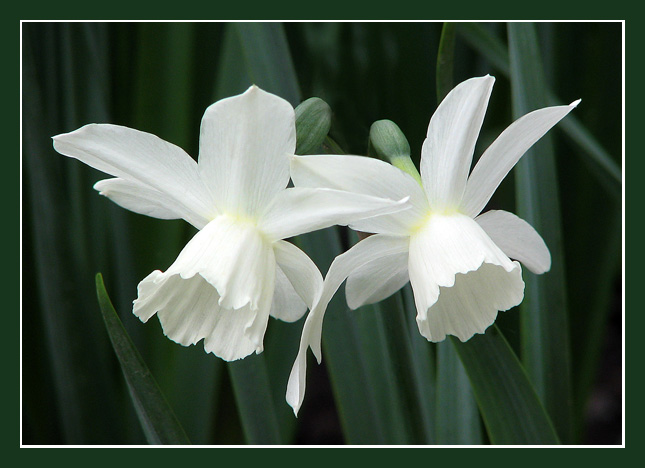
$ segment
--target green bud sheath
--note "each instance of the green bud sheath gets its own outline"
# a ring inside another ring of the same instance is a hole
[[[377,157],[384,160],[389,160],[391,164],[409,174],[421,184],[421,177],[416,167],[410,157],[410,146],[405,136],[398,126],[393,122],[389,120],[380,120],[373,123],[370,130],[370,147]]]

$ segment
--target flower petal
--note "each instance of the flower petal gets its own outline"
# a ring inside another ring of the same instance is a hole
[[[278,264],[276,267],[275,288],[271,308],[270,315],[275,318],[287,322],[294,322],[298,320],[304,315],[307,310],[307,306],[302,299],[297,293],[289,280]]]
[[[433,215],[423,227],[410,238],[409,273],[417,310],[417,322],[421,334],[432,342],[442,341],[447,334],[455,335],[464,342],[476,333],[484,333],[485,329],[493,323],[499,310],[506,310],[520,303],[523,297],[524,286],[519,263],[511,261],[495,244],[475,221],[464,215],[457,214],[449,216]]]
[[[161,219],[177,219],[182,218],[198,229],[202,228],[208,223],[208,219],[188,209],[174,198],[168,194],[138,182],[117,178],[98,181],[93,188],[120,206],[134,212]]]
[[[406,203],[408,198],[398,201],[394,201],[382,198],[339,190],[320,188],[306,188],[294,187],[282,191],[274,199],[260,219],[259,226],[262,231],[272,239],[283,239],[335,225],[345,225],[360,218],[408,209],[410,205]]]
[[[251,86],[245,93],[218,101],[209,107],[204,114],[201,125],[199,159],[199,167],[205,177],[212,185],[217,198],[218,207],[223,211],[239,213],[252,217],[279,191],[286,187],[289,180],[289,155],[294,154],[296,142],[294,109],[288,102],[255,86]]]
[[[248,305],[240,309],[224,309],[219,304],[220,297],[215,288],[198,274],[185,280],[178,274],[168,275],[158,271],[154,271],[140,283],[138,288],[139,294],[134,303],[134,314],[145,322],[153,315],[157,313],[164,332],[170,339],[185,346],[195,344],[203,338],[206,352],[211,352],[227,361],[241,359],[254,352],[258,353],[263,350],[262,340],[264,333],[264,328],[253,324],[264,324],[265,329],[268,316],[268,308],[259,311],[251,309]]]
[[[304,252],[294,245],[285,241],[278,241],[273,244],[275,258],[282,271],[288,279],[297,293],[307,306],[311,308],[318,299],[323,287],[323,281],[322,276],[318,268],[314,263]]]
[[[291,176],[296,187],[327,188],[340,190],[396,200],[400,200],[409,196],[410,209],[354,221],[350,225],[356,230],[397,235],[403,235],[427,212],[428,206],[423,188],[413,177],[388,163],[376,159],[359,156],[315,155],[313,156],[294,156],[291,161]]]
[[[527,114],[515,121],[499,135],[483,154],[475,166],[468,181],[461,206],[461,211],[473,217],[481,212],[501,182],[529,148],[535,143],[550,129],[579,104],[580,99],[567,106],[557,106],[540,109]]]
[[[535,274],[542,274],[551,269],[551,256],[548,248],[542,238],[530,224],[512,213],[500,210],[492,210],[478,216],[475,220],[482,227],[486,233],[508,257],[518,260]]]
[[[422,146],[420,167],[422,180],[431,208],[440,211],[446,208],[456,208],[461,201],[471,164],[476,142],[479,134],[495,79],[488,75],[482,77],[469,79],[456,86],[441,102],[430,121],[426,138]]]
[[[273,250],[255,226],[226,215],[220,215],[208,224],[191,239],[165,274],[169,275],[178,274],[185,280],[198,274],[215,287],[220,295],[219,305],[228,309],[240,309],[248,304],[254,311],[260,307],[267,290],[273,292],[276,264]]]
[[[288,322],[292,322],[302,318],[308,307],[311,308],[321,292],[323,280],[320,271],[310,258],[301,250],[294,245],[285,241],[278,241],[273,244],[276,261],[278,265],[276,280],[276,294],[274,298],[274,305],[272,311],[272,316]],[[283,288],[280,292],[278,287]]]
[[[293,409],[296,415],[303,401],[306,385],[306,368],[307,348],[311,347],[312,351],[320,364],[322,358],[321,349],[322,326],[325,312],[329,302],[344,280],[355,270],[383,256],[388,256],[405,253],[408,248],[408,239],[404,237],[382,235],[378,234],[369,237],[360,242],[343,254],[337,257],[332,263],[323,284],[323,289],[318,301],[314,305],[306,320],[304,325],[298,354],[294,363],[288,382],[286,397],[288,403]]]
[[[356,309],[364,305],[378,302],[390,296],[400,289],[409,281],[408,268],[408,252],[378,258],[356,270],[347,278],[346,287],[346,299],[350,309]]]
[[[105,124],[90,124],[70,133],[55,136],[53,144],[56,151],[66,156],[72,157],[96,169],[133,183],[142,185],[158,191],[175,200],[175,205],[181,205],[183,213],[193,213],[201,218],[212,219],[217,213],[213,203],[211,194],[201,179],[196,162],[180,148],[151,134],[120,126]]]

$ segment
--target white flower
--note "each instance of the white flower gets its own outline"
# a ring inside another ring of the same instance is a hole
[[[498,311],[511,309],[522,301],[524,288],[520,264],[508,257],[521,261],[530,270],[538,274],[550,270],[550,254],[542,238],[527,222],[504,210],[480,213],[500,183],[525,152],[552,127],[579,103],[542,109],[529,113],[513,123],[485,151],[469,176],[475,146],[494,81],[494,77],[486,76],[465,81],[452,90],[440,104],[430,122],[421,155],[421,185],[410,175],[385,162],[360,156],[315,156],[293,157],[291,169],[294,184],[299,187],[326,187],[398,199],[409,195],[411,209],[351,223],[350,227],[359,231],[374,233],[334,260],[325,279],[322,295],[307,318],[303,331],[299,353],[291,374],[287,391],[287,400],[297,413],[304,397],[306,365],[306,350],[310,346],[319,363],[321,359],[320,342],[324,313],[330,299],[346,278],[346,300],[352,309],[385,299],[410,281],[414,294],[420,333],[431,342],[442,341],[449,333],[466,342],[474,333],[482,333],[495,321]]]
[[[124,127],[104,124],[90,124],[70,133],[54,136],[54,147],[58,152],[117,177],[97,182],[94,188],[124,208],[163,220],[182,218],[199,229],[166,272],[154,271],[139,284],[133,311],[144,323],[157,312],[165,334],[171,339],[186,346],[204,339],[204,349],[228,361],[261,352],[269,315],[287,321],[298,320],[321,292],[322,278],[317,268],[305,253],[283,239],[335,224],[346,224],[356,218],[401,209],[403,204],[371,196],[317,188],[288,188],[290,157],[294,154],[296,141],[294,108],[286,101],[253,85],[244,94],[219,101],[207,108],[201,123],[198,163],[181,149],[150,134]]]

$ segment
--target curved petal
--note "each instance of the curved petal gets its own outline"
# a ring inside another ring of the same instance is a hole
[[[206,109],[201,123],[199,161],[199,167],[204,177],[212,186],[220,210],[254,216],[279,191],[285,188],[289,180],[289,156],[295,152],[296,138],[294,109],[286,100],[262,90],[256,86],[251,86],[245,93],[218,101]]]
[[[390,296],[400,289],[409,281],[408,266],[408,252],[378,258],[358,269],[347,277],[346,288],[346,299],[350,309],[356,309],[364,305],[378,302]]]
[[[433,210],[441,211],[447,208],[457,208],[461,200],[469,173],[476,142],[479,134],[495,79],[487,74],[483,77],[469,79],[456,86],[441,102],[430,121],[426,138],[422,147],[420,169],[421,176],[428,200]]]
[[[408,237],[390,236],[377,234],[361,241],[349,250],[335,259],[330,267],[324,282],[322,292],[318,300],[314,305],[306,320],[304,325],[298,354],[292,368],[288,383],[286,397],[288,403],[293,409],[296,415],[303,401],[306,385],[306,368],[307,348],[311,347],[312,351],[320,364],[322,358],[321,349],[322,326],[325,312],[329,302],[342,283],[355,270],[383,256],[388,256],[405,253],[408,248]]]
[[[295,187],[284,190],[278,194],[262,216],[258,224],[261,230],[272,239],[282,239],[328,227],[336,224],[345,225],[360,218],[399,211],[410,208],[407,197],[399,201],[395,201],[362,194],[323,188],[307,188]]]
[[[499,249],[474,220],[463,215],[457,214],[449,216],[435,215],[410,239],[409,272],[417,309],[417,323],[421,334],[431,342],[441,341],[449,334],[456,336],[464,342],[476,333],[484,333],[485,329],[493,323],[499,310],[506,310],[520,303],[523,297],[524,286],[519,263],[513,262]]]
[[[310,258],[301,250],[291,243],[284,241],[278,241],[273,244],[276,261],[278,265],[278,274],[276,278],[276,296],[282,296],[282,310],[278,310],[274,296],[274,302],[275,308],[272,314],[275,317],[285,321],[292,322],[302,318],[308,307],[311,308],[321,292],[323,280],[320,271]],[[278,285],[283,289],[278,293]]]
[[[117,178],[98,181],[93,188],[120,206],[134,212],[161,219],[177,219],[182,218],[198,229],[203,228],[210,220],[188,209],[174,198],[166,193],[162,192],[138,182]]]
[[[296,187],[327,188],[398,200],[409,197],[410,209],[357,221],[351,223],[352,228],[362,231],[398,235],[405,235],[429,209],[423,189],[413,177],[388,163],[376,159],[360,156],[318,155],[312,156],[294,156],[291,161],[291,176]]]
[[[202,181],[195,161],[180,148],[151,134],[120,126],[107,124],[90,124],[70,133],[53,136],[53,144],[56,151],[66,156],[74,158],[98,170],[136,184],[140,184],[158,191],[175,200],[175,205],[182,205],[183,211],[193,213],[204,219],[212,219],[217,213],[209,191]]]
[[[475,220],[502,251],[509,257],[519,261],[535,274],[542,274],[551,269],[551,256],[549,250],[544,241],[534,228],[527,222],[512,213],[500,210],[492,210],[478,216]]]
[[[289,280],[278,264],[276,267],[275,286],[271,308],[270,315],[275,318],[287,322],[294,322],[298,320],[304,315],[307,310],[307,306],[302,299],[297,293]]]
[[[318,268],[314,263],[304,252],[294,245],[285,241],[278,241],[273,244],[276,261],[291,284],[304,303],[311,309],[321,293],[323,286],[323,281],[322,276]]]
[[[483,209],[501,182],[529,148],[541,138],[549,130],[579,104],[580,99],[567,106],[557,106],[540,109],[527,114],[515,121],[499,135],[483,154],[475,166],[468,180],[461,206],[461,211],[472,217],[478,215]]]
[[[199,274],[185,280],[179,274],[169,275],[154,271],[138,285],[138,297],[134,303],[134,314],[145,322],[153,315],[157,313],[164,332],[170,339],[184,346],[195,344],[204,338],[205,352],[211,352],[227,361],[241,359],[254,352],[259,353],[263,350],[263,338],[268,318],[268,296],[260,310],[252,310],[248,305],[240,309],[224,309],[219,304],[220,296],[212,285]]]
[[[185,247],[165,274],[169,276],[177,273],[185,280],[198,274],[215,287],[220,295],[219,305],[228,309],[240,309],[248,304],[254,310],[259,309],[267,290],[273,292],[276,263],[272,247],[254,226],[226,215],[220,215],[195,235]]]

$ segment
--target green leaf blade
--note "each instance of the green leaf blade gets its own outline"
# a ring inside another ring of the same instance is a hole
[[[566,135],[581,148],[586,156],[582,158],[583,163],[587,164],[603,186],[612,197],[620,199],[622,180],[622,171],[608,152],[593,136],[575,115],[570,115],[559,124]],[[474,49],[480,53],[504,76],[510,77],[511,73],[508,50],[505,44],[485,27],[477,23],[459,23],[457,30],[462,38]],[[548,105],[562,105],[563,101],[557,98],[551,90],[547,90]]]
[[[572,392],[569,324],[560,206],[560,199],[552,138],[548,133],[526,153],[515,167],[517,213],[534,227],[542,236],[551,252],[552,262],[551,270],[543,275],[536,275],[527,271],[523,273],[526,285],[524,301],[520,307],[521,317],[522,359],[538,394],[544,403],[563,441],[568,442],[572,441]],[[546,106],[547,94],[544,74],[534,26],[529,23],[510,23],[508,27],[513,107],[515,119],[533,110]]]
[[[152,374],[139,353],[130,339],[117,314],[107,293],[101,273],[96,275],[96,285],[97,295],[103,319],[113,347],[119,361],[141,424],[150,444],[179,445],[191,444],[188,437],[165,398]]]
[[[490,439],[493,444],[513,445],[550,445],[559,444],[559,440],[549,417],[543,407],[521,364],[497,327],[493,324],[484,335],[477,335],[464,343],[456,339],[451,340],[467,373]]]
[[[249,356],[239,361],[228,363],[228,367],[245,436],[247,443],[255,445],[265,445],[286,443],[282,438],[273,397],[270,392],[271,384],[264,355]]]

